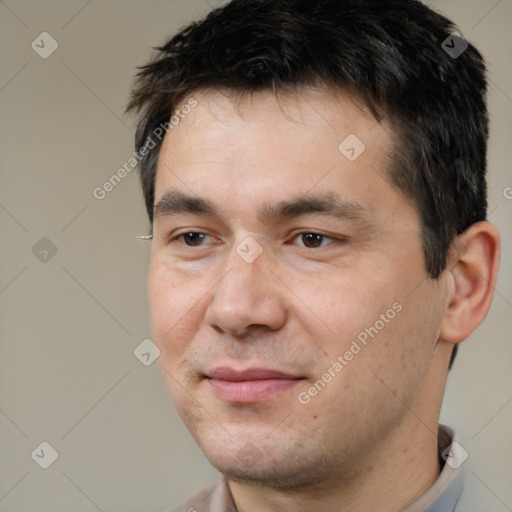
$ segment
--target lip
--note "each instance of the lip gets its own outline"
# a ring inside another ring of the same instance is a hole
[[[295,375],[272,369],[258,367],[241,370],[236,370],[229,367],[216,367],[205,373],[208,378],[234,382],[247,381],[271,379],[300,379],[301,377]]]
[[[277,370],[264,368],[253,368],[241,370],[237,370],[227,367],[217,367],[207,372],[205,376],[208,380],[209,384],[216,395],[221,399],[229,402],[238,403],[243,403],[260,402],[268,399],[297,385],[304,378]]]

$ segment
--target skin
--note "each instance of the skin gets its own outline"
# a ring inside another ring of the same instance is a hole
[[[260,92],[238,98],[226,91],[196,91],[197,104],[163,140],[155,184],[155,204],[171,189],[209,200],[217,206],[216,215],[162,213],[155,217],[148,286],[154,340],[162,352],[158,359],[164,380],[185,424],[211,463],[227,477],[237,508],[243,512],[276,511],[403,510],[430,487],[440,473],[437,455],[437,426],[452,345],[464,339],[482,321],[490,305],[499,257],[498,235],[491,223],[477,223],[453,245],[446,270],[438,281],[427,277],[420,235],[420,220],[412,200],[404,195],[386,178],[387,157],[392,149],[391,128],[384,122],[379,124],[359,102],[345,94],[317,89],[291,93]],[[303,379],[258,403],[234,403],[219,398],[204,374],[217,365],[239,370],[258,367],[277,369]],[[277,220],[256,215],[263,204],[334,192],[358,208],[356,214],[340,219],[315,212]],[[298,400],[351,346],[354,339],[398,302],[402,309],[306,404]],[[354,161],[349,161],[337,147],[351,133],[363,141],[367,149]],[[250,264],[235,251],[247,237],[255,239],[263,252]],[[327,236],[317,244],[301,234],[314,232]],[[183,234],[192,232],[206,234],[197,245]]]

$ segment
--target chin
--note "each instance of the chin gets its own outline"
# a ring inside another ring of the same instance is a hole
[[[240,450],[232,451],[233,444],[229,450],[213,454],[203,450],[210,463],[229,480],[235,482],[284,490],[301,489],[319,484],[329,478],[334,468],[328,463],[317,460],[313,453],[301,453],[296,449],[287,454],[283,451],[277,453],[275,448],[267,446],[261,451],[248,441]]]
[[[255,469],[237,467],[226,468],[216,467],[228,480],[240,483],[289,491],[316,486],[326,481],[327,475],[323,475],[317,470],[302,467],[296,468],[287,467],[276,470],[275,466],[270,467]]]

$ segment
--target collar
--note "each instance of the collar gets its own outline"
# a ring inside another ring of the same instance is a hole
[[[453,512],[462,491],[463,473],[460,466],[465,461],[465,456],[458,441],[456,434],[451,428],[445,425],[439,424],[439,444],[438,448],[440,456],[440,460],[444,462],[440,475],[434,484],[416,501],[403,512]],[[441,442],[444,438],[445,442]]]

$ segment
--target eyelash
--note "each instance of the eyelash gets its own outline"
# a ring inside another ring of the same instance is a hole
[[[320,249],[325,247],[331,245],[336,242],[344,242],[346,239],[334,237],[321,233],[313,231],[304,231],[297,233],[293,236],[293,240],[300,236],[305,235],[314,235],[322,237],[322,241],[331,239],[332,243],[320,246],[320,247],[309,248],[303,245],[301,247],[308,249]],[[206,233],[198,231],[187,231],[174,236],[169,239],[169,243],[177,241],[182,237],[191,234],[199,234],[212,237]],[[182,242],[181,243],[183,246],[191,248],[198,247],[202,247],[203,244],[196,246],[186,244]]]

